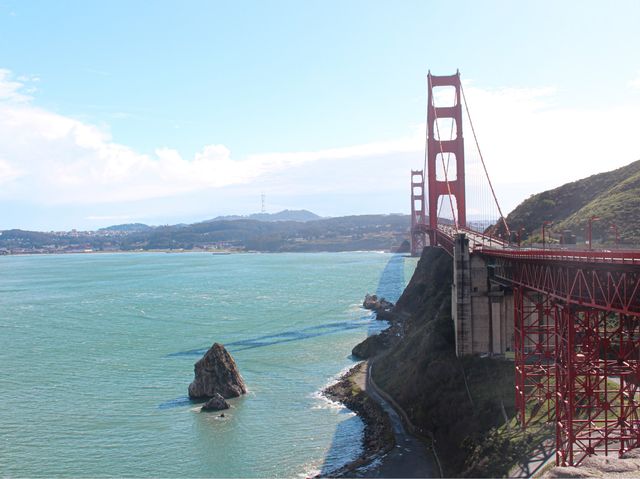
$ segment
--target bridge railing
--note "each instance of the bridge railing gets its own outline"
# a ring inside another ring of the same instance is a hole
[[[559,249],[546,248],[542,249],[512,246],[500,249],[483,246],[476,249],[477,251],[490,256],[494,256],[534,260],[547,260],[573,262],[602,263],[633,265],[640,265],[640,251],[636,250],[597,250],[565,248]]]

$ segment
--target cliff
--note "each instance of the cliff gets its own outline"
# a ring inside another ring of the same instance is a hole
[[[394,309],[394,314],[402,320],[404,333],[400,340],[378,355],[373,370],[373,379],[402,406],[415,426],[433,435],[445,476],[501,477],[508,474],[512,466],[527,455],[529,439],[508,425],[515,413],[514,398],[514,366],[511,360],[473,356],[460,359],[455,356],[453,323],[450,310],[451,300],[452,262],[447,253],[438,248],[426,248],[409,283]]]

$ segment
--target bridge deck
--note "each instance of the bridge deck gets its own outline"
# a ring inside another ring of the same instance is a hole
[[[451,225],[438,225],[438,237],[446,236],[451,242],[457,233],[464,233],[468,239],[470,251],[484,254],[489,256],[507,258],[515,260],[538,260],[556,262],[591,263],[597,263],[615,265],[640,265],[640,250],[604,249],[592,249],[564,246],[550,245],[543,247],[520,247],[482,233],[466,228],[456,228]]]

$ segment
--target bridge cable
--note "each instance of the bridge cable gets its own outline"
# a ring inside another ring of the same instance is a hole
[[[436,108],[433,102],[433,94],[432,95],[432,104],[428,107],[433,108],[435,120],[436,131],[438,138],[438,142],[440,149],[441,157],[449,199],[452,214],[456,231],[457,233],[459,230],[458,222],[453,206],[452,195],[450,185],[447,174],[447,170],[444,163],[444,152],[438,124],[438,120]],[[430,90],[433,93],[433,89],[432,82],[430,77],[428,77]],[[437,223],[437,217],[436,220]]]
[[[508,237],[510,237],[511,233],[498,201],[484,161],[475,130],[470,114],[468,105],[462,84],[460,81],[460,87],[465,106],[466,111],[474,138],[475,143],[479,154],[484,171],[488,181],[491,192],[501,218],[503,224],[504,224]]]

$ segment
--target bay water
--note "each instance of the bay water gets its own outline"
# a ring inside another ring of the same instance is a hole
[[[319,391],[355,362],[349,355],[353,345],[385,326],[360,307],[365,292],[376,292],[395,302],[415,267],[416,259],[376,252],[216,255],[201,253],[80,254],[76,255],[0,257],[0,476],[271,477],[304,477],[320,471],[329,472],[361,453],[362,421],[350,411],[323,398]],[[199,412],[199,405],[188,400],[187,388],[193,377],[193,365],[215,341],[224,344],[235,359],[250,391],[244,397],[230,400],[232,408],[223,414]]]

